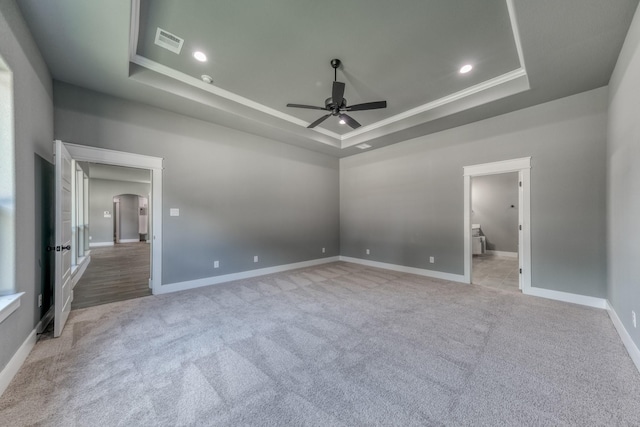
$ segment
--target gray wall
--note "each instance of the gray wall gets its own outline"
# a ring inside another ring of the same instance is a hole
[[[472,223],[480,223],[482,232],[486,236],[487,250],[510,252],[518,252],[518,173],[506,173],[492,175],[472,177]]]
[[[636,11],[633,21],[610,82],[608,145],[607,157],[608,169],[608,298],[636,345],[640,347],[640,329],[633,327],[631,313],[634,309],[640,323],[640,275],[638,271],[638,260],[640,260],[640,236],[637,231],[640,218],[640,122],[640,25],[640,11]]]
[[[605,169],[607,88],[601,88],[573,96],[343,159],[340,163],[341,177],[341,255],[463,275],[463,166],[528,156],[532,157],[531,186],[532,286],[598,297],[606,297],[605,200]],[[428,264],[429,255],[435,257],[435,264]],[[365,248],[371,249],[371,256],[365,255]]]
[[[113,197],[122,194],[135,194],[148,197],[150,190],[150,184],[131,182],[90,178],[89,183],[89,218],[91,242],[96,243],[113,242],[113,237],[114,233],[113,226],[114,217],[113,206]],[[109,218],[104,218],[104,211],[108,211],[113,215]],[[137,233],[138,225],[136,221],[136,235],[133,237],[120,237],[123,238],[131,238],[140,237]]]
[[[124,194],[119,196],[120,202],[120,239],[123,240],[140,239],[139,230],[139,197],[131,194]]]
[[[163,185],[163,284],[171,283],[339,255],[339,164],[336,158],[260,137],[61,83],[56,82],[54,86],[55,102],[55,136],[63,141],[160,157],[164,158]],[[169,217],[169,208],[180,208],[180,217]],[[220,268],[213,269],[214,260],[220,260]],[[258,255],[261,262],[253,263],[253,255]]]
[[[40,248],[43,243],[40,233],[36,231],[35,224],[40,223],[40,219],[36,218],[35,181],[35,154],[52,162],[53,116],[51,78],[44,62],[27,28],[16,4],[13,0],[2,0],[0,4],[0,54],[13,72],[14,90],[16,185],[16,233],[19,237],[16,242],[16,281],[17,291],[27,293],[21,298],[21,307],[0,324],[0,370],[4,368],[16,351],[36,325],[40,317],[37,302],[42,276],[39,261]],[[38,210],[38,215],[47,215],[42,210]]]

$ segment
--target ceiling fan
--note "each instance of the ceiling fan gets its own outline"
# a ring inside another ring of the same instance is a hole
[[[368,110],[386,108],[388,102],[382,101],[363,103],[350,106],[347,105],[347,100],[343,98],[345,89],[345,84],[337,81],[337,69],[341,64],[340,59],[331,59],[331,65],[334,70],[334,80],[332,90],[332,96],[326,99],[324,107],[296,104],[287,104],[287,107],[310,109],[327,111],[331,112],[323,116],[306,127],[313,128],[320,124],[331,116],[337,116],[341,119],[341,123],[347,123],[351,128],[356,129],[362,125],[345,113],[347,112]]]

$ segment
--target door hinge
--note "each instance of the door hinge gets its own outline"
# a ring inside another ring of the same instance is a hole
[[[522,274],[522,268],[520,268],[519,271],[520,274]]]
[[[519,187],[522,187],[522,181],[519,181]]]
[[[519,225],[519,230],[522,230],[522,225]]]

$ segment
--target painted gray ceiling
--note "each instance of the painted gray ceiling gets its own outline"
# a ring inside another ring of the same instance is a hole
[[[141,0],[138,21],[135,17],[138,1],[125,0],[98,1],[60,0],[53,2],[21,0],[19,5],[55,79],[341,157],[361,152],[351,145],[363,142],[379,147],[606,85],[639,0],[508,0],[484,0],[480,3],[463,0],[406,0],[391,2],[379,0],[307,1],[281,0],[270,2]],[[345,96],[350,104],[386,99],[389,109],[352,113],[364,126],[358,135],[330,119],[318,130],[304,128],[323,112],[285,108],[286,102],[319,105],[329,96],[333,73],[328,61],[336,56],[345,63],[337,78],[347,84]],[[401,120],[390,118],[522,67],[516,50],[518,33],[526,76]],[[152,44],[157,26],[186,39],[180,56]],[[211,57],[206,64],[195,63],[190,54],[197,46]],[[473,74],[461,77],[456,71],[466,61],[475,65]],[[213,76],[215,89],[198,80],[201,73]]]

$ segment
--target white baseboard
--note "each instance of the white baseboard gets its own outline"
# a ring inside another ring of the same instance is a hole
[[[464,279],[464,275],[455,274],[437,271],[405,266],[368,260],[343,256],[340,256],[338,260],[363,265],[395,271],[413,274],[430,277],[451,281],[465,283]]]
[[[486,254],[489,255],[499,256],[513,258],[518,258],[518,253],[516,252],[499,251],[493,250],[486,250]]]
[[[140,241],[139,237],[138,239],[120,239],[119,243],[139,243]]]
[[[28,336],[9,362],[0,373],[0,396],[2,395],[23,364],[36,342],[37,338],[36,328]]]
[[[561,301],[597,308],[604,309],[606,308],[606,299],[588,296],[541,288],[531,287],[527,290],[523,289],[523,294]]]
[[[91,257],[89,256],[85,256],[72,274],[72,289],[74,288],[86,270],[91,261]]]
[[[89,248],[100,247],[114,246],[114,242],[91,242],[89,246],[91,247]]]
[[[633,340],[621,321],[619,317],[609,301],[607,299],[606,304],[606,308],[610,318],[621,339],[631,358],[640,373],[640,350]]]
[[[156,289],[153,289],[153,294],[162,294],[180,291],[213,285],[224,283],[232,281],[250,278],[302,268],[338,261],[339,256],[330,257],[295,263],[246,271],[242,272],[204,278],[188,281],[173,283],[160,286]]]

